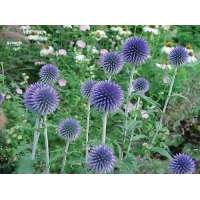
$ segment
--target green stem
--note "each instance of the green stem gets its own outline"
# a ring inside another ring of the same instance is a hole
[[[4,85],[4,81],[5,83],[4,78],[4,69],[3,62],[1,62],[1,66],[2,74],[3,79],[2,80],[3,85]]]
[[[45,159],[46,163],[46,173],[49,173],[49,167],[50,169],[49,160],[49,151],[48,140],[47,125],[47,117],[45,114],[44,119],[44,132],[45,146],[45,155],[46,161]]]
[[[125,115],[124,130],[124,136],[125,138],[127,134],[128,122],[128,105],[130,100],[131,92],[132,92],[131,89],[132,84],[133,80],[133,76],[135,71],[135,67],[133,66],[131,73],[130,78],[128,89],[128,93],[126,101],[125,111]]]
[[[37,150],[37,146],[40,134],[41,117],[39,116],[37,116],[35,124],[34,134],[33,143],[32,150],[32,154],[31,159],[34,160],[35,160],[36,150]]]
[[[171,96],[175,80],[177,72],[177,66],[174,71],[174,72],[170,86],[168,94],[163,108],[161,117],[159,123],[158,127],[157,128],[156,133],[153,138],[152,141],[151,145],[152,147],[157,137],[162,125],[163,121],[164,115],[166,112],[167,107]]]
[[[68,141],[67,139],[66,144],[64,151],[64,155],[62,163],[61,173],[64,173],[65,165],[66,167],[66,162],[67,154],[69,146],[69,139]]]
[[[88,144],[89,140],[89,134],[90,120],[90,102],[88,101],[87,115],[87,119],[86,132],[86,155],[85,160],[87,165],[88,152],[89,148]]]
[[[108,112],[105,112],[103,115],[103,125],[102,138],[102,144],[105,144],[106,138],[106,128],[107,124]]]
[[[132,133],[130,138],[128,147],[127,151],[126,156],[129,154],[131,147],[134,133]],[[138,97],[137,104],[135,110],[136,112],[138,110],[140,103],[140,97]],[[134,121],[138,120],[137,119],[137,113],[135,113]],[[134,132],[134,131],[133,130],[133,132]]]

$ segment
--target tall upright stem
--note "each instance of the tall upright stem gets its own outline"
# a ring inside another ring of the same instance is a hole
[[[103,124],[102,137],[102,144],[105,144],[106,138],[106,128],[107,124],[108,112],[105,112],[103,115]]]
[[[86,155],[85,160],[87,164],[88,152],[89,148],[88,144],[89,140],[89,134],[90,120],[90,102],[88,101],[87,115],[87,119],[86,132]]]
[[[33,143],[32,150],[32,154],[31,159],[34,160],[35,160],[36,150],[37,150],[37,146],[40,134],[41,117],[39,116],[37,116],[35,124],[34,134]]]
[[[4,75],[4,69],[3,62],[1,62],[1,66],[2,76],[3,77],[2,80],[3,86],[4,84],[4,78],[5,80]]]
[[[44,132],[45,146],[45,155],[46,161],[45,159],[46,163],[46,173],[49,173],[49,167],[50,169],[49,160],[49,151],[48,140],[47,125],[47,117],[45,114],[44,119]]]
[[[135,71],[135,66],[133,66],[130,77],[130,79],[128,87],[128,93],[126,101],[125,111],[125,115],[124,130],[124,136],[125,138],[127,134],[128,122],[128,105],[130,100],[131,92],[132,92],[131,89],[132,84],[133,80],[133,76]]]
[[[65,165],[66,167],[66,162],[67,154],[69,146],[69,139],[68,141],[67,139],[66,144],[64,151],[64,155],[62,163],[61,173],[64,173]]]
[[[176,76],[177,72],[177,66],[174,70],[174,73],[171,81],[169,90],[165,103],[163,108],[161,117],[159,123],[158,127],[157,128],[156,133],[153,138],[152,141],[151,146],[153,145],[157,137],[163,122],[164,115],[166,111],[168,105],[172,92]]]
[[[133,137],[133,133],[132,133],[130,138],[128,147],[126,155],[128,155],[128,154],[130,151],[132,143]],[[140,97],[138,97],[137,104],[135,110],[136,112],[138,110],[140,103]],[[137,113],[135,113],[134,121],[138,120],[137,119]]]

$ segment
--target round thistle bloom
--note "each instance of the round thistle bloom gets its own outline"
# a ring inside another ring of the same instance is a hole
[[[174,66],[179,66],[183,64],[187,63],[189,57],[188,52],[186,49],[186,48],[180,46],[176,46],[178,47],[173,48],[169,54],[169,63]]]
[[[137,79],[133,81],[132,85],[133,91],[138,92],[146,93],[149,89],[149,82],[145,79],[142,77],[138,78]]]
[[[4,97],[1,93],[0,95],[0,104],[2,104],[4,100]]]
[[[181,153],[176,155],[175,155],[173,159],[171,161],[169,167],[171,172],[175,174],[183,174],[194,173],[195,171],[195,164],[191,157],[187,155],[182,153],[181,155]]]
[[[81,94],[82,96],[87,98],[88,99],[89,99],[91,92],[93,88],[96,83],[96,81],[92,80],[88,80],[86,81],[82,84],[81,88],[80,92],[81,90]]]
[[[149,50],[148,43],[144,40],[141,38],[133,37],[129,39],[125,42],[125,43],[122,50],[123,56],[125,61],[129,63],[138,65],[144,63],[146,59],[147,59],[150,52]]]
[[[61,137],[67,140],[71,141],[76,139],[80,134],[80,125],[78,121],[72,118],[68,118],[70,119],[66,119],[59,124],[58,128],[58,132]]]
[[[57,67],[51,64],[48,64],[44,65],[41,69],[39,74],[40,78],[40,79],[43,83],[50,84],[56,81],[57,81],[59,75],[59,71]]]
[[[59,98],[57,93],[55,89],[48,85],[41,83],[35,83],[30,86],[25,93],[24,98],[24,102],[26,107],[31,111],[36,113],[40,115],[46,115],[55,111],[58,106],[59,102]]]
[[[122,105],[124,97],[123,92],[120,86],[111,81],[101,81],[97,83],[92,90],[90,97],[90,102],[92,107],[93,107],[99,111],[106,112],[110,112],[115,111]]]
[[[110,74],[110,75],[119,73],[122,70],[123,66],[123,58],[121,54],[119,53],[111,52],[109,52],[101,56],[100,61],[101,67],[106,73]]]
[[[90,150],[88,157],[88,164],[89,168],[93,170],[97,173],[108,173],[112,171],[114,167],[114,165],[116,161],[115,155],[114,155],[113,151],[109,148],[103,145],[100,145]]]

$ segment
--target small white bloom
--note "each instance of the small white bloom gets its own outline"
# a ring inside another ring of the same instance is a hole
[[[164,46],[163,48],[162,46],[161,52],[167,54],[168,55],[174,47],[172,47]]]
[[[148,115],[147,111],[143,110],[141,110],[141,116],[144,120],[145,119],[149,118],[149,113]]]
[[[194,55],[190,56],[188,58],[188,63],[194,63],[198,60],[197,59]]]
[[[171,81],[168,75],[164,75],[163,78],[163,83],[166,84],[170,84]]]
[[[75,57],[75,60],[78,61],[84,61],[85,60],[85,56],[81,54],[77,54]]]
[[[165,70],[168,69],[172,69],[172,66],[168,64],[161,64],[157,63],[156,65],[157,67]]]
[[[65,56],[67,55],[67,51],[64,49],[59,49],[56,53],[56,55]]]
[[[54,50],[52,46],[47,47],[49,48],[45,48],[41,49],[40,54],[40,56],[44,56],[53,55],[54,54]]]
[[[96,30],[96,31],[91,34],[94,34],[96,37],[97,42],[98,41],[104,38],[108,38],[107,37],[106,33],[102,30]]]
[[[63,28],[72,28],[72,25],[63,25]]]
[[[23,94],[23,93],[22,89],[18,88],[16,90],[17,95],[18,94]]]
[[[31,35],[27,36],[27,39],[31,41],[47,41],[47,37],[46,36],[34,35]]]
[[[156,35],[160,34],[159,33],[159,31],[156,27],[154,28],[149,26],[145,26],[143,29],[144,32],[150,32]]]
[[[92,51],[93,54],[98,54],[100,52],[95,48],[97,47],[92,47],[91,51]]]

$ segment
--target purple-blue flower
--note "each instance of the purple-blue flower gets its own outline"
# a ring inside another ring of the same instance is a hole
[[[176,46],[178,47],[173,48],[169,54],[169,63],[174,66],[179,66],[188,62],[189,55],[188,54],[188,50],[187,52],[186,48],[180,46]]]
[[[101,56],[100,61],[101,67],[106,73],[110,74],[110,75],[119,73],[122,70],[123,66],[123,56],[119,53],[111,52],[109,52]]]
[[[135,37],[131,37],[133,38],[128,39],[123,46],[122,53],[125,61],[129,63],[138,65],[143,64],[148,57],[150,52],[149,49],[148,44],[144,39]]]
[[[170,162],[169,166],[171,173],[178,174],[183,174],[194,173],[195,171],[195,163],[193,159],[189,156],[183,153],[181,154],[182,153],[175,155],[173,159]]]
[[[103,145],[100,145],[96,147],[91,149],[88,156],[88,164],[89,168],[97,173],[109,173],[113,171],[114,166],[116,162],[116,159],[114,154],[112,150],[112,149],[109,148]]]
[[[133,91],[138,92],[146,93],[149,89],[149,81],[145,79],[142,77],[138,78],[137,79],[133,81],[132,85]]]
[[[76,139],[80,134],[80,125],[78,121],[72,118],[67,118],[69,119],[66,119],[59,124],[58,128],[58,132],[60,136],[66,140],[67,140],[71,141]]]
[[[36,113],[40,115],[46,115],[53,112],[57,109],[59,102],[59,98],[57,93],[55,89],[52,87],[48,85],[41,83],[34,83],[36,84],[32,84],[26,91],[24,97],[24,103],[25,105],[28,109],[29,110]]]
[[[94,87],[91,93],[90,100],[91,106],[99,111],[106,112],[110,112],[115,111],[122,105],[124,97],[123,92],[120,86],[117,84],[111,81],[99,81]]]
[[[41,82],[48,84],[52,84],[53,82],[57,81],[57,80],[59,76],[59,71],[57,67],[51,64],[47,64],[45,65],[40,69],[40,73],[39,74]]]
[[[0,95],[0,104],[2,104],[4,100],[4,97],[1,93]]]
[[[86,81],[82,84],[81,88],[80,92],[81,90],[81,94],[82,96],[87,98],[88,99],[89,99],[92,89],[96,83],[96,81],[92,80],[88,80]]]

